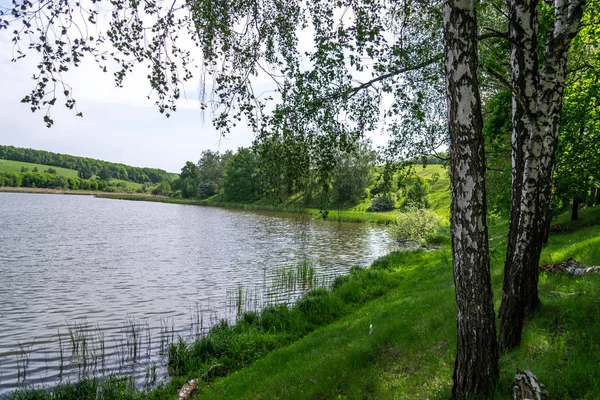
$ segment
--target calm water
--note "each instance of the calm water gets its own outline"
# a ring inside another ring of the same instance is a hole
[[[284,267],[293,268],[303,260],[313,260],[321,282],[345,272],[353,265],[365,265],[389,251],[392,244],[381,227],[359,224],[343,224],[310,219],[299,215],[262,213],[183,205],[123,201],[81,196],[0,193],[0,395],[23,385],[46,385],[87,375],[100,375],[110,373],[134,374],[140,380],[151,380],[155,364],[158,376],[164,373],[161,356],[167,344],[179,336],[188,338],[206,331],[207,327],[221,318],[233,319],[232,300],[244,288],[244,302],[258,307],[266,301],[261,289]]]

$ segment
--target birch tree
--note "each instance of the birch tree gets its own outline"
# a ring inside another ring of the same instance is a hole
[[[452,247],[457,315],[457,352],[453,380],[453,398],[463,399],[489,395],[499,376],[495,321],[490,274],[485,191],[485,167],[483,125],[478,77],[477,22],[474,0],[447,0],[444,4],[445,74],[446,78],[448,119],[450,136],[451,220]]]
[[[553,6],[553,26],[548,33],[542,64],[539,60],[539,17],[538,12],[539,2],[535,0],[511,0],[509,6],[509,26],[511,86],[513,91],[512,130],[512,162],[513,166],[511,219],[505,265],[502,299],[499,315],[501,319],[499,342],[501,350],[511,349],[519,345],[525,315],[534,311],[538,303],[538,267],[541,249],[547,235],[552,176],[555,165],[555,157],[560,123],[568,53],[571,41],[577,34],[583,11],[584,0],[557,0]]]

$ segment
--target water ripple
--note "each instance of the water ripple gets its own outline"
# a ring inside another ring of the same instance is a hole
[[[354,265],[365,265],[388,251],[391,243],[381,227],[312,220],[300,215],[286,215],[157,203],[131,202],[80,196],[72,196],[0,193],[0,395],[25,384],[51,384],[92,374],[131,373],[143,381],[149,368],[160,362],[166,345],[179,335],[188,338],[201,333],[221,318],[233,318],[227,295],[239,285],[256,287],[255,299],[286,298],[280,293],[260,293],[261,282],[285,266],[290,267],[305,259],[314,260],[322,276],[331,279]]]

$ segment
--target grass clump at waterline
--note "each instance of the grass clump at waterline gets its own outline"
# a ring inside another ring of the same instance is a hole
[[[348,275],[336,278],[330,290],[322,288],[309,291],[291,306],[281,305],[267,307],[259,312],[249,311],[242,313],[237,323],[232,325],[223,320],[214,326],[207,335],[189,344],[181,340],[170,348],[168,358],[168,366],[171,374],[178,376],[198,377],[210,370],[211,377],[226,375],[245,367],[260,358],[276,349],[284,347],[315,330],[353,312],[366,302],[382,295],[400,284],[401,275],[387,270],[387,262],[379,262],[369,269],[353,267]]]

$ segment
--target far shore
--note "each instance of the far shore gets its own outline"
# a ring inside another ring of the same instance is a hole
[[[144,193],[107,192],[99,191],[71,190],[39,188],[9,187],[0,187],[0,192],[25,193],[50,194],[79,195],[89,195],[101,198],[106,198],[122,200],[142,201],[159,202],[177,204],[206,206],[259,211],[286,212],[304,213],[315,218],[322,218],[320,210],[311,208],[305,208],[284,204],[278,205],[246,203],[237,203],[211,200],[213,199],[204,200],[175,198]],[[361,211],[345,210],[330,210],[328,219],[343,222],[361,222],[381,224],[387,224],[391,223],[395,220],[395,216],[384,213],[377,213]]]
[[[15,187],[10,187],[2,186],[0,188],[0,192],[28,193],[49,194],[60,194],[83,195],[94,195],[98,193],[94,191],[74,191],[61,189],[41,188]]]
[[[10,187],[2,186],[0,188],[0,192],[28,193],[49,194],[85,195],[92,195],[98,197],[110,197],[110,195],[121,196],[134,196],[142,198],[147,198],[149,197],[159,199],[169,199],[168,197],[155,195],[147,193],[137,193],[115,192],[109,192],[85,190],[71,190],[63,189],[41,188],[19,187]]]

